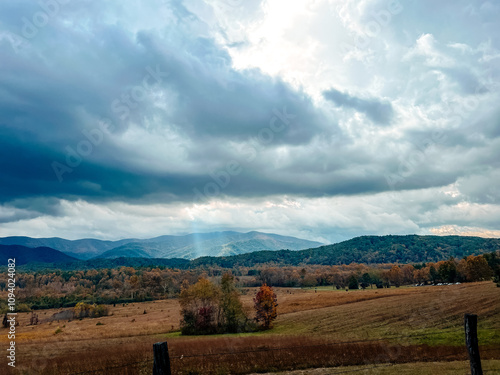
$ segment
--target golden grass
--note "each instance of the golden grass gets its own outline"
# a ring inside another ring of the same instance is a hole
[[[445,355],[444,360],[466,360],[463,344],[463,313],[468,312],[479,314],[480,340],[485,359],[500,359],[500,289],[490,282],[446,286],[433,286],[413,288],[372,289],[346,292],[339,290],[305,290],[289,288],[276,288],[280,314],[274,329],[265,333],[203,337],[179,337],[178,333],[180,314],[178,301],[174,299],[159,301],[110,306],[111,316],[93,319],[53,322],[28,327],[29,314],[19,314],[20,325],[17,329],[17,374],[55,374],[72,373],[140,361],[146,362],[125,368],[110,369],[99,373],[134,374],[151,373],[152,343],[168,340],[171,351],[173,372],[178,374],[243,373],[277,370],[384,362],[415,362],[422,359],[431,360]],[[328,342],[374,339],[387,338],[380,342],[311,347]],[[189,357],[193,354],[261,350],[255,353],[229,354],[223,356]],[[253,289],[241,298],[247,308],[251,310]],[[46,319],[59,310],[54,309],[39,312],[40,319]],[[299,347],[285,350],[262,351],[263,348],[281,348],[290,346]],[[6,335],[0,335],[0,346],[5,346],[8,341]],[[59,327],[61,333],[54,334]]]
[[[322,368],[272,373],[274,375],[327,375],[343,372],[353,372],[358,370],[360,374],[395,375],[447,375],[470,374],[469,361],[454,361],[452,362],[419,362],[408,364],[381,365],[355,366],[328,368]],[[488,360],[482,362],[483,370],[492,374],[496,374],[500,373],[500,360]],[[271,373],[262,374],[258,375],[271,375]]]
[[[365,339],[428,334],[442,335],[448,332],[457,332],[459,340],[463,340],[462,333],[463,317],[465,313],[473,313],[478,315],[480,333],[486,330],[495,334],[496,342],[500,344],[500,289],[490,282],[444,286],[433,286],[402,289],[393,294],[392,289],[385,291],[376,290],[372,291],[342,292],[346,294],[352,293],[352,298],[337,306],[331,306],[339,292],[332,293],[328,296],[315,293],[318,303],[307,302],[313,308],[281,315],[278,320],[277,332],[285,334],[313,334],[339,339]],[[367,293],[372,293],[374,298],[356,302],[354,299],[357,294],[361,296]],[[316,307],[317,303],[326,307]]]
[[[42,310],[37,312],[42,323],[35,326],[29,326],[30,313],[19,313],[18,318],[20,325],[16,330],[16,339],[17,343],[31,342],[40,340],[44,342],[58,341],[68,338],[70,342],[76,337],[80,340],[93,339],[100,337],[110,338],[127,337],[134,337],[140,335],[151,335],[179,330],[180,312],[179,305],[176,299],[138,303],[134,303],[123,305],[109,306],[110,316],[91,319],[75,320],[47,321],[53,314],[62,311],[62,309],[54,309]],[[63,331],[54,338],[54,333],[58,326]],[[7,337],[0,337],[0,342],[7,341]],[[95,326],[100,321],[103,325]]]

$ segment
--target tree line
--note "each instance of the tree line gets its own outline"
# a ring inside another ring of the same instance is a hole
[[[189,267],[216,266],[227,268],[246,266],[250,267],[255,264],[263,264],[274,262],[284,265],[297,266],[310,264],[323,265],[338,265],[354,263],[377,264],[395,263],[402,264],[411,264],[433,262],[449,259],[451,257],[459,259],[469,256],[500,251],[500,239],[462,236],[431,236],[409,235],[400,236],[392,235],[385,236],[362,236],[338,243],[299,251],[282,250],[278,251],[260,251],[232,256],[222,257],[202,257],[190,261]]]
[[[217,266],[184,270],[161,267],[122,267],[111,269],[63,271],[57,270],[18,272],[16,278],[16,295],[19,305],[26,310],[59,307],[73,307],[79,302],[94,304],[103,304],[133,302],[179,297],[182,292],[202,278],[217,282],[228,270],[235,278],[235,286],[243,290],[249,287],[258,287],[264,283],[270,286],[283,287],[300,287],[333,286],[339,288],[385,287],[418,284],[431,284],[457,282],[469,282],[494,279],[500,285],[500,257],[497,252],[459,259],[451,258],[445,261],[410,264],[376,264],[318,265],[284,266],[272,263],[249,266],[237,266],[229,269]],[[6,307],[4,298],[7,292],[7,273],[0,273],[0,311]]]
[[[377,265],[355,264],[326,267],[322,266],[308,267],[264,267],[254,271],[258,276],[259,280],[273,286],[294,287],[308,287],[332,285],[338,288],[349,288],[354,289],[375,286],[379,288],[394,286],[398,287],[402,285],[450,283],[463,282],[473,282],[494,279],[500,286],[500,257],[495,253],[476,256],[472,255],[460,260],[452,258],[448,260],[431,263],[409,264],[385,264]]]

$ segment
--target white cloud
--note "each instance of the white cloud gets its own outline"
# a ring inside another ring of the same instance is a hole
[[[432,234],[439,235],[449,235],[472,236],[477,236],[487,238],[500,238],[500,230],[490,230],[482,228],[462,226],[450,225],[446,225],[435,228],[431,228],[430,231]]]
[[[0,17],[0,57],[2,62],[0,111],[5,115],[0,128],[2,141],[0,235],[124,238],[224,229],[268,231],[328,242],[363,234],[417,233],[497,233],[500,132],[499,128],[500,72],[497,62],[500,55],[499,7],[491,2],[472,4],[466,1],[413,2],[317,0],[302,1],[185,0],[126,5],[113,1],[100,5],[72,3],[17,54],[12,47],[12,34],[21,34],[18,14],[32,14],[36,6],[22,0],[8,5]],[[142,81],[146,66],[169,66],[170,79],[153,87],[147,96],[115,130],[59,184],[49,164],[54,160],[64,160],[65,146],[76,148],[84,130],[109,112],[111,103]],[[242,170],[215,199],[196,206],[191,205],[192,190],[214,181],[209,172],[220,171],[232,159],[241,163]],[[260,142],[257,135],[270,124],[275,109],[285,106],[297,118],[287,131],[275,134],[271,143]],[[364,107],[381,102],[391,113],[385,127],[377,126],[378,117]],[[324,99],[324,91],[344,93],[344,107]]]
[[[105,205],[94,204],[83,201],[60,201],[59,215],[43,215],[32,218],[21,218],[15,222],[8,222],[0,228],[0,236],[6,236],[22,230],[24,234],[35,237],[60,236],[71,239],[90,237],[103,239],[144,238],[166,234],[183,234],[193,231],[205,232],[216,230],[256,230],[300,237],[327,243],[340,241],[362,234],[403,234],[408,233],[431,234],[447,234],[454,227],[456,233],[470,233],[467,223],[472,222],[477,224],[473,231],[479,235],[491,236],[498,224],[500,209],[497,205],[467,203],[453,185],[448,187],[347,197],[314,198],[270,196],[266,198],[245,199],[229,198],[222,200],[213,200],[200,204],[129,204],[122,202],[111,202]],[[435,225],[438,223],[449,223],[445,225]]]
[[[444,53],[440,49],[438,43],[432,34],[424,34],[418,38],[414,47],[410,49],[408,53],[404,56],[404,60],[405,59],[411,60],[417,56],[422,56],[424,59],[424,64],[430,67],[451,67],[455,65],[455,60]]]

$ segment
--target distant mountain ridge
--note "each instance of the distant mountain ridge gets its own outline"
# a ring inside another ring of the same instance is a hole
[[[153,267],[162,266],[186,269],[200,267],[215,267],[231,268],[239,266],[250,267],[260,264],[270,264],[288,266],[300,266],[305,264],[334,265],[357,263],[398,263],[402,264],[435,262],[453,257],[457,260],[469,255],[476,255],[500,251],[500,239],[494,238],[467,237],[459,236],[424,236],[414,235],[396,236],[363,236],[335,244],[296,251],[285,250],[269,251],[259,251],[231,256],[215,257],[202,257],[192,260],[177,258],[121,257],[117,258],[98,258],[82,261],[54,264],[52,268],[68,270],[77,269],[86,269],[109,268],[124,266],[137,267]],[[30,269],[40,269],[44,266],[35,265]]]
[[[65,263],[78,261],[78,259],[67,255],[57,250],[47,247],[43,247],[31,248],[19,245],[0,245],[0,264],[5,265],[7,264],[7,260],[11,258],[15,258],[15,264],[20,265],[37,262],[42,263]]]
[[[167,258],[178,258],[191,259],[203,256],[225,256],[241,254],[262,250],[277,250],[284,249],[297,250],[322,245],[321,243],[292,237],[254,231],[246,233],[230,231],[223,232],[197,233],[180,236],[165,235],[149,239],[126,239],[115,241],[107,241],[92,239],[68,240],[56,237],[49,238],[11,237],[0,238],[0,244],[7,245],[20,245],[33,248],[44,246],[52,248],[79,259],[104,258],[110,259],[122,257]]]
[[[451,257],[458,259],[471,255],[477,255],[500,251],[500,239],[464,236],[403,235],[388,235],[386,236],[362,236],[338,243],[297,251],[282,250],[273,252],[267,251],[262,251],[228,257],[204,257],[196,259],[191,262],[191,267],[202,266],[217,266],[230,268],[234,266],[251,266],[258,264],[273,262],[278,264],[295,266],[303,264],[335,265],[355,263],[399,263],[403,264],[433,262],[449,259]]]
[[[120,245],[134,240],[129,240],[109,241],[93,239],[87,239],[69,240],[57,237],[47,238],[35,238],[22,236],[0,237],[0,245],[19,245],[31,248],[44,247],[49,247],[65,253],[66,254],[81,259],[88,259]]]

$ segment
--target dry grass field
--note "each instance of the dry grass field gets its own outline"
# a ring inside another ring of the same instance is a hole
[[[431,373],[428,366],[449,369],[467,369],[463,332],[463,313],[479,314],[479,339],[485,364],[494,371],[500,368],[500,360],[500,289],[490,282],[470,284],[347,291],[322,288],[306,290],[287,288],[276,288],[280,314],[273,330],[259,333],[205,337],[180,337],[178,330],[180,317],[178,301],[174,299],[159,301],[110,306],[110,316],[100,318],[66,321],[49,321],[50,316],[61,310],[43,310],[38,313],[43,323],[29,327],[29,313],[20,314],[16,335],[17,367],[13,374],[69,374],[95,370],[92,374],[151,374],[152,343],[168,340],[172,361],[173,372],[177,374],[218,374],[287,371],[317,367],[329,367],[328,373],[336,373],[330,368],[341,366],[369,366],[391,362],[395,365],[373,368],[370,373],[390,374]],[[241,299],[250,311],[255,290],[247,290]],[[7,348],[7,334],[1,334],[0,345]],[[2,371],[7,367],[3,355],[0,364]],[[304,370],[303,374],[317,374],[312,370]],[[354,370],[360,367],[347,367]]]
[[[341,373],[355,373],[366,374],[389,375],[465,375],[470,374],[469,361],[451,361],[449,362],[418,362],[402,364],[385,364],[362,366],[354,366],[330,368],[323,368],[271,373],[259,374],[262,375],[331,375]],[[483,371],[492,374],[499,374],[500,360],[488,360],[482,362]]]

